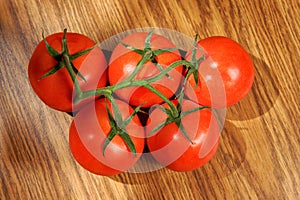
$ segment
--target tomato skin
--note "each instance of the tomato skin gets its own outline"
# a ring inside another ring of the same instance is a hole
[[[72,155],[79,164],[84,168],[94,174],[110,176],[122,173],[122,171],[114,169],[105,165],[100,162],[90,153],[82,142],[78,133],[76,133],[75,123],[73,121],[70,128],[69,140],[69,144],[71,151]]]
[[[176,171],[191,171],[196,169],[208,162],[213,157],[217,150],[219,142],[220,130],[217,121],[209,109],[205,109],[191,113],[182,118],[181,122],[193,144],[188,141],[175,123],[171,123],[166,125],[151,136],[149,134],[151,130],[166,119],[166,114],[159,109],[154,109],[150,114],[147,127],[146,125],[147,144],[150,151],[154,158],[161,164],[167,168]],[[182,108],[182,112],[198,107],[199,105],[189,100],[183,100]],[[168,106],[163,103],[164,108]],[[174,100],[173,104],[177,104]]]
[[[118,134],[113,138],[106,148],[103,156],[102,151],[104,142],[108,135],[111,127],[106,109],[106,104],[111,111],[111,103],[106,99],[100,99],[83,107],[75,117],[71,124],[69,134],[69,143],[71,152],[75,159],[82,167],[95,174],[107,176],[115,175],[127,170],[135,164],[143,152],[145,136],[144,130],[137,116],[135,116],[126,128],[130,137],[134,144],[136,149],[136,156],[134,156],[122,138]],[[119,100],[115,100],[120,110],[123,117],[126,118],[134,111],[127,103]]]
[[[72,99],[73,99],[74,85],[72,80],[65,66],[55,73],[42,79],[39,78],[52,69],[58,62],[48,53],[44,41],[41,41],[37,46],[32,55],[28,65],[28,75],[32,88],[41,100],[47,105],[54,109],[66,112],[70,112],[78,110],[84,104],[94,99],[95,98],[90,98],[83,101],[78,104],[73,104]],[[98,87],[104,87],[107,83],[107,73],[106,69],[107,65],[105,57],[102,51],[98,46],[88,53],[73,60],[74,65],[86,79],[85,81],[79,77],[77,77],[82,90],[96,89]],[[67,32],[66,37],[69,53],[71,55],[89,48],[95,45],[96,43],[84,35],[76,33]],[[50,35],[45,38],[50,45],[61,54],[62,48],[62,42],[63,32]]]
[[[220,108],[228,107],[237,103],[248,94],[251,88],[254,80],[254,66],[251,57],[241,45],[234,41],[226,37],[220,36],[213,36],[200,40],[198,43],[198,47],[203,49],[206,54],[207,59],[200,64],[199,69],[200,76],[199,77],[199,86],[194,89],[193,94],[191,93],[191,89],[195,84],[193,76],[189,76],[189,87],[186,91],[186,95],[200,104]],[[198,58],[203,55],[203,51],[198,50],[197,53]],[[191,60],[191,51],[187,54],[186,59]],[[193,98],[192,95],[196,95]]]
[[[131,74],[142,57],[141,55],[125,47],[121,44],[118,44],[112,53],[109,65],[108,73],[108,77],[110,85],[113,85],[123,80]],[[142,87],[128,87],[116,91],[117,96],[135,106],[143,105],[143,107],[151,107],[152,105],[162,103],[162,99],[146,88]],[[168,98],[172,97],[177,90],[181,82],[183,67],[179,66],[169,72],[169,78],[166,76],[160,80],[150,84]],[[126,37],[121,41],[124,43],[139,49],[144,49],[145,40],[148,33],[142,32],[137,32]],[[170,52],[166,52],[156,56],[157,61],[163,68],[167,68],[172,63],[182,59],[178,50],[177,50]],[[176,48],[167,38],[156,34],[153,34],[150,41],[152,50],[170,48]],[[144,79],[152,77],[160,72],[156,65],[148,60],[144,65],[135,79]]]
[[[167,166],[165,167],[174,171],[183,172],[185,172],[195,170],[200,167],[204,165],[210,161],[216,153],[220,142],[219,143],[219,138],[211,149],[208,155],[203,158],[201,158],[197,157],[196,153],[200,151],[201,147],[201,145],[197,145],[189,147],[185,153],[174,162]]]

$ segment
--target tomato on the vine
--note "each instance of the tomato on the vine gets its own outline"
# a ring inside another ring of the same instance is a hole
[[[215,107],[227,107],[237,103],[244,97],[245,97],[250,90],[254,80],[254,66],[251,57],[241,45],[229,38],[221,36],[213,36],[200,40],[197,44],[199,49],[196,54],[198,58],[204,55],[207,58],[198,66],[199,76],[199,84],[197,88],[192,74],[189,78],[189,83],[186,89],[186,95],[191,99],[196,101],[200,104]],[[186,60],[191,60],[193,52],[189,51],[186,56]]]
[[[76,160],[82,167],[95,174],[109,176],[118,174],[127,170],[135,164],[143,152],[145,136],[144,129],[139,120],[137,115],[134,116],[124,128],[131,140],[135,148],[135,152],[132,152],[128,145],[121,134],[127,134],[121,129],[116,129],[119,127],[113,127],[109,114],[110,113],[115,116],[111,103],[107,98],[103,98],[83,107],[76,115],[71,124],[69,134],[69,143],[72,154]],[[124,120],[133,114],[133,109],[126,103],[119,100],[115,100],[122,117]],[[107,140],[110,136],[112,129],[116,130],[117,134],[106,144]]]
[[[38,44],[31,57],[28,67],[28,76],[33,89],[41,100],[47,105],[57,110],[68,112],[77,111],[83,104],[95,98],[87,99],[77,104],[73,104],[73,95],[75,92],[74,85],[70,75],[64,65],[64,59],[61,53],[63,48],[62,40],[65,33],[61,32],[59,33],[51,34]],[[104,87],[107,83],[107,71],[106,73],[107,63],[105,57],[102,51],[99,47],[95,47],[88,52],[75,58],[73,56],[94,46],[96,43],[86,36],[78,33],[66,32],[66,43],[69,54],[74,70],[79,71],[81,76],[77,75],[77,79],[82,90],[90,90],[95,89],[98,87]],[[50,54],[47,48],[45,41],[58,53],[55,56]]]
[[[151,133],[153,129],[165,121],[168,117],[162,108],[156,108],[150,113],[147,126],[146,125],[147,144],[150,152],[157,161],[165,167],[175,171],[191,171],[203,165],[212,159],[217,150],[219,142],[220,130],[218,123],[210,109],[206,108],[198,110],[199,105],[189,100],[182,100],[182,109],[181,113],[195,109],[197,110],[195,111],[180,117],[180,126],[182,126],[185,133],[183,132],[175,122],[169,123],[153,133]],[[162,104],[163,107],[167,108],[168,104]],[[172,103],[177,104],[173,99]],[[187,140],[187,135],[191,139]]]
[[[77,162],[84,168],[92,173],[107,176],[115,175],[128,170],[134,166],[144,152],[145,141],[150,153],[162,166],[175,171],[189,171],[194,170],[210,161],[218,149],[221,127],[220,117],[215,118],[214,108],[224,108],[239,102],[250,90],[254,80],[254,67],[251,57],[241,45],[226,37],[216,36],[203,39],[197,42],[197,35],[195,40],[193,49],[187,52],[184,60],[179,51],[169,39],[161,35],[150,32],[139,32],[128,35],[112,51],[108,66],[103,52],[96,43],[86,36],[76,33],[67,33],[65,28],[64,32],[52,34],[39,43],[32,55],[28,67],[28,75],[32,87],[40,99],[47,105],[57,110],[68,112],[74,112],[74,117],[69,130],[69,144],[71,153]],[[142,106],[149,114],[146,119],[136,116]]]
[[[181,56],[179,52],[171,41],[160,35],[153,33],[150,40],[150,47],[145,47],[145,43],[148,33],[142,32],[138,32],[125,37],[122,41],[123,44],[118,44],[112,53],[108,70],[108,77],[110,85],[116,84],[129,77],[135,69],[145,53],[152,53],[156,50],[174,48],[174,50],[161,53],[157,55],[153,54],[152,60],[146,62],[138,73],[134,80],[141,80],[146,79],[157,75],[161,71],[166,68],[172,63],[176,61],[181,60]],[[134,87],[126,87],[115,92],[122,99],[129,102],[131,105],[136,106],[143,105],[143,107],[150,107],[155,104],[158,104],[164,102],[161,98],[153,94],[151,91],[144,87],[132,86]],[[176,92],[181,82],[183,68],[181,65],[171,70],[160,80],[150,84],[152,86],[168,98],[172,97]],[[128,48],[124,45],[131,46]],[[134,51],[133,49],[137,50],[139,51]]]

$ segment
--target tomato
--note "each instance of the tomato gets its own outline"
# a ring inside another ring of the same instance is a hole
[[[108,108],[112,114],[113,113],[110,102],[105,98],[98,100],[83,107],[76,115],[71,124],[69,134],[69,144],[71,152],[75,159],[82,167],[95,174],[109,176],[118,174],[129,169],[137,162],[143,151],[145,141],[145,134],[144,129],[136,114],[126,127],[126,130],[134,145],[136,150],[136,155],[134,155],[120,135],[117,135],[112,139],[103,152],[104,143],[112,129],[107,110]],[[125,119],[130,116],[133,110],[127,103],[119,100],[115,100],[123,118]]]
[[[199,72],[199,86],[195,87],[195,81],[192,74],[189,78],[189,83],[186,89],[186,94],[189,98],[198,102],[199,104],[221,108],[230,106],[239,102],[243,98],[245,97],[250,90],[254,80],[254,66],[251,57],[241,45],[234,41],[228,38],[220,36],[214,36],[200,40],[197,45],[202,50],[197,50],[197,58],[199,58],[205,54],[206,54],[206,59],[200,63],[198,70]],[[190,50],[186,57],[187,60],[191,60],[192,54]]]
[[[56,66],[59,62],[51,56],[48,52],[44,41],[41,41],[37,46],[30,59],[28,67],[28,76],[33,89],[41,100],[47,105],[57,110],[68,112],[75,111],[87,102],[91,100],[91,98],[84,101],[78,104],[73,104],[72,99],[73,99],[74,85],[66,67],[63,67],[53,74],[41,79],[40,78]],[[99,47],[95,47],[93,50],[73,60],[72,62],[77,70],[83,75],[84,79],[78,76],[77,79],[82,90],[88,90],[95,89],[98,87],[104,87],[107,82],[107,74],[106,70],[107,66],[106,60],[102,51]],[[88,38],[88,37],[81,34],[66,32],[66,38],[69,54],[72,55],[87,49],[95,45],[95,42]],[[57,52],[61,53],[62,49],[62,40],[64,33],[55,33],[45,38],[49,45],[53,47]]]
[[[110,85],[113,85],[123,80],[132,74],[138,63],[142,59],[142,55],[132,50],[125,47],[121,44],[118,44],[112,53],[108,70],[108,77]],[[149,90],[143,87],[137,87],[134,86],[125,88],[116,91],[117,96],[126,101],[128,101],[131,105],[136,106],[143,104],[143,107],[150,107],[155,104],[158,104],[164,102],[161,98],[155,95]],[[181,83],[183,66],[179,66],[169,71],[168,76],[164,77],[160,80],[150,84],[152,86],[168,98],[172,97]],[[163,69],[167,68],[170,64],[182,59],[178,50],[168,52],[165,52],[155,56],[156,61],[161,67]],[[124,43],[138,49],[144,50],[144,44],[148,33],[142,32],[137,32],[126,37],[121,41]],[[158,74],[161,70],[154,62],[148,61],[143,66],[135,78],[135,81],[152,77]],[[171,48],[176,48],[167,38],[157,34],[153,34],[150,40],[152,50]]]
[[[191,142],[185,137],[183,133],[174,122],[168,124],[163,127],[151,135],[149,135],[153,129],[166,120],[168,115],[159,108],[155,108],[149,115],[148,125],[146,127],[147,143],[149,150],[155,159],[161,164],[167,168],[176,171],[190,171],[198,168],[212,159],[217,150],[219,142],[220,130],[217,121],[211,111],[206,108],[191,113],[186,115],[181,118],[181,124],[192,142]],[[197,108],[200,106],[196,103],[189,100],[183,100],[182,105],[182,112]],[[163,104],[164,107],[169,107],[165,104]],[[175,104],[178,104],[174,101],[171,101]]]

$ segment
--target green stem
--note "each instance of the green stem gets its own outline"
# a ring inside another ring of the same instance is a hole
[[[117,90],[128,87],[139,86],[143,86],[151,91],[165,101],[169,106],[172,111],[174,117],[180,116],[178,110],[171,101],[160,92],[152,86],[150,84],[163,78],[169,71],[178,66],[181,65],[191,66],[192,64],[188,61],[183,60],[177,61],[173,63],[167,68],[162,71],[157,75],[153,77],[143,80],[132,80],[140,70],[144,63],[148,61],[148,56],[143,56],[141,60],[138,64],[134,72],[127,78],[123,81],[111,86],[109,86],[102,88],[98,88],[94,90],[84,91],[80,91],[80,95],[77,96],[77,100],[79,99],[81,100],[87,98],[91,96],[98,96],[103,95],[107,97],[111,97],[112,93]]]
[[[131,74],[124,80],[114,85],[105,87],[103,88],[98,88],[94,90],[82,91],[78,92],[80,93],[75,100],[76,100],[75,103],[80,101],[86,98],[93,96],[99,96],[103,95],[107,97],[110,97],[113,93],[115,91],[124,88],[132,86],[143,86],[151,83],[144,80],[133,80],[133,79],[137,74],[145,63],[149,60],[150,55],[147,53],[145,54],[144,54],[141,60],[140,60],[132,74]],[[74,80],[75,87],[76,89],[76,84]],[[155,81],[154,79],[153,83]]]
[[[180,61],[176,61],[171,64],[166,68],[163,70],[158,74],[157,75],[147,79],[144,79],[149,83],[151,83],[159,80],[163,78],[169,71],[178,66],[181,65],[191,66],[192,64],[188,61],[182,60],[178,60]]]
[[[173,116],[174,117],[178,117],[179,115],[179,114],[177,109],[171,101],[164,95],[152,86],[149,84],[143,86],[151,91],[159,97],[164,100],[164,102],[168,104],[172,112]]]
[[[140,73],[140,70],[145,63],[150,60],[152,54],[150,54],[152,53],[148,51],[147,53],[146,51],[145,55],[144,53],[141,59],[138,63],[135,69],[132,74],[131,74],[123,81],[130,81],[134,79],[132,78],[135,78],[138,73],[139,71]]]
[[[66,53],[68,52],[63,52],[63,59],[67,69],[73,81],[75,88],[76,92],[76,96],[75,99],[79,98],[80,100],[81,98],[82,93],[83,93],[81,89],[78,81],[76,77],[76,75],[72,68],[71,62],[68,54]]]

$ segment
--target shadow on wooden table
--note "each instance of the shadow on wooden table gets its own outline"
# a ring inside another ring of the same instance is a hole
[[[203,166],[198,169],[191,172],[174,172],[170,170],[163,168],[159,169],[155,171],[140,173],[132,173],[126,172],[115,176],[109,177],[113,180],[127,184],[150,184],[148,182],[159,181],[155,179],[159,179],[163,176],[166,182],[171,181],[178,181],[175,179],[180,179],[180,181],[187,182],[193,177],[202,181],[205,180],[219,180],[225,177],[229,176],[234,172],[245,162],[246,152],[247,150],[245,141],[242,134],[242,130],[239,129],[230,122],[226,122],[225,126],[221,134],[221,138],[219,148],[216,154],[210,162]]]
[[[227,114],[226,118],[232,120],[237,120],[239,121],[252,119],[263,115],[269,111],[274,105],[279,95],[278,80],[276,80],[276,73],[271,69],[274,69],[274,66],[269,67],[263,60],[257,57],[252,56],[255,68],[255,78],[252,89],[247,96],[235,105],[227,109]]]

